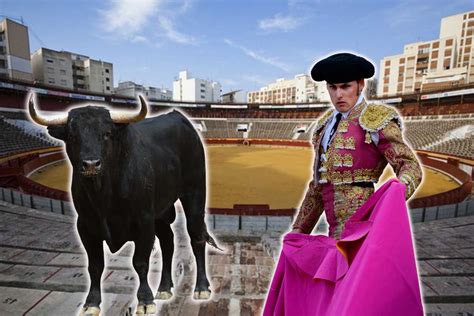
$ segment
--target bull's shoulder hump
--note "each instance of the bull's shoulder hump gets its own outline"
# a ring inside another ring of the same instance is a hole
[[[179,120],[194,130],[195,129],[191,121],[191,118],[189,118],[181,112],[175,109],[172,109],[174,110],[168,113],[172,115],[173,115],[179,119],[177,120]]]

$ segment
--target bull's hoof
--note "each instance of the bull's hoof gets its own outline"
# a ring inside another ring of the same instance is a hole
[[[152,304],[144,305],[145,304],[140,304],[137,306],[136,315],[155,315],[157,311],[156,306],[153,302]]]
[[[211,292],[207,290],[203,291],[195,291],[194,294],[193,298],[196,300],[206,300],[210,298]]]
[[[83,307],[81,310],[80,316],[99,316],[100,314],[100,308],[91,306],[92,307]]]
[[[173,295],[171,291],[158,291],[155,298],[159,300],[167,300],[171,298],[172,298]]]

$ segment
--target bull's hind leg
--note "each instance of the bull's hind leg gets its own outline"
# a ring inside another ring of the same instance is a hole
[[[183,206],[187,223],[187,230],[190,237],[192,249],[196,260],[197,273],[196,276],[196,284],[194,294],[194,299],[206,299],[210,298],[209,282],[206,273],[206,266],[205,262],[206,258],[205,247],[209,237],[204,219],[205,213],[205,192],[200,192],[199,191],[192,193],[185,193],[179,198]]]
[[[155,233],[159,240],[162,254],[162,268],[161,279],[156,298],[165,300],[171,298],[172,296],[171,288],[173,287],[172,275],[171,271],[172,267],[172,261],[174,249],[174,235],[169,223],[161,220],[155,220]],[[174,205],[171,211],[175,214]]]
[[[156,306],[153,301],[154,298],[150,287],[148,281],[149,261],[154,242],[155,236],[153,228],[154,224],[148,224],[140,227],[135,238],[135,251],[133,257],[133,265],[139,277],[139,286],[137,294],[138,301],[137,314],[156,314]]]

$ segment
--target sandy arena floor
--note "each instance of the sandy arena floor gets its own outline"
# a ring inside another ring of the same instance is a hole
[[[295,147],[219,146],[211,146],[207,148],[209,193],[208,207],[232,208],[234,204],[270,204],[271,209],[298,207],[312,173],[311,166],[313,154],[312,149]],[[31,179],[48,186],[65,191],[69,190],[69,163],[62,161],[44,167],[31,175]],[[455,188],[459,185],[449,176],[429,168],[424,168],[424,183],[416,193],[417,197],[426,196],[450,190]],[[380,184],[393,175],[391,169],[387,168],[381,178]]]

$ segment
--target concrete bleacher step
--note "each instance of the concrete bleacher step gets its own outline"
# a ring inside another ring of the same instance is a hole
[[[0,314],[35,314],[48,313],[73,314],[80,308],[89,282],[85,267],[86,258],[74,232],[75,218],[57,214],[44,212],[0,202],[0,296]],[[207,266],[213,292],[211,301],[197,303],[192,298],[194,283],[195,265],[187,234],[184,230],[185,224],[182,212],[178,212],[178,217],[174,225],[176,248],[173,264],[173,279],[175,283],[174,298],[168,302],[158,302],[159,315],[256,314],[261,312],[275,262],[278,258],[281,238],[279,234],[274,234],[246,236],[235,232],[220,232],[216,237],[219,244],[226,252],[209,250]],[[463,313],[472,312],[474,304],[474,215],[413,224],[418,264],[427,315],[468,315]],[[128,244],[115,255],[106,254],[107,268],[103,275],[103,287],[106,299],[102,306],[107,315],[124,315],[134,308],[137,276],[131,268],[132,245]],[[155,292],[161,271],[161,255],[158,247],[152,256],[149,280]]]
[[[55,291],[16,288],[12,287],[0,287],[0,311],[5,315],[78,315],[82,305],[84,293],[70,293]],[[133,300],[127,295],[121,294],[105,293],[103,296],[102,311],[101,315],[108,315],[112,316],[121,315],[125,315],[129,311],[129,307],[134,304]]]
[[[75,219],[71,217],[34,210],[1,202],[0,207],[0,279],[0,314],[61,314],[68,315],[77,313],[85,297],[89,281],[85,266],[86,259],[76,235],[74,227]],[[176,246],[173,264],[173,278],[175,283],[174,298],[168,302],[158,302],[158,315],[192,315],[237,313],[242,314],[254,313],[261,309],[273,270],[273,259],[267,255],[263,246],[252,239],[226,237],[219,243],[227,252],[210,250],[208,256],[208,274],[212,285],[213,295],[211,301],[196,303],[192,298],[194,287],[195,264],[185,227],[182,211],[178,213],[178,217],[174,225]],[[125,315],[136,306],[135,294],[137,286],[137,275],[131,268],[131,256],[134,245],[128,244],[115,255],[106,253],[106,269],[103,275],[103,289],[105,300],[102,306],[105,315]],[[161,271],[161,255],[158,247],[152,255],[149,277],[151,287],[155,293]]]

